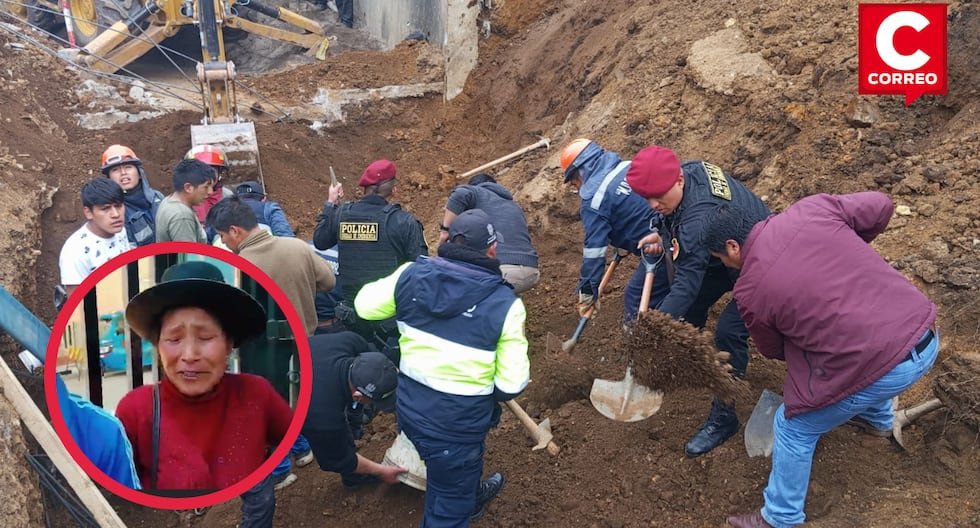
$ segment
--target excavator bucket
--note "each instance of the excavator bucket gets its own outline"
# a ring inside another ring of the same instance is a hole
[[[236,123],[222,123],[191,126],[191,139],[192,147],[207,144],[219,147],[226,154],[232,176],[237,181],[253,179],[265,185],[262,175],[257,139],[254,123],[244,121]]]

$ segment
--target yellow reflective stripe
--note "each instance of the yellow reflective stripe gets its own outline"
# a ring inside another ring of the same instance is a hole
[[[524,390],[529,382],[530,364],[527,352],[528,344],[525,334],[526,309],[519,297],[511,306],[505,319],[501,336],[498,342],[495,361],[496,362],[494,383],[497,389],[505,393],[516,394]]]
[[[396,312],[395,297],[395,287],[400,276],[412,263],[408,262],[402,265],[390,275],[364,285],[357,295],[354,300],[354,308],[360,318],[367,320],[382,320],[395,316]]]
[[[446,393],[466,396],[493,394],[496,350],[485,350],[458,344],[398,321],[398,327],[401,334],[400,344],[401,352],[400,370],[407,376],[429,387]]]

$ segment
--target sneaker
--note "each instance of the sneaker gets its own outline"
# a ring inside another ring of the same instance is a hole
[[[282,475],[273,477],[274,483],[274,490],[278,491],[290,485],[297,480],[297,476],[291,472]]]
[[[479,520],[484,514],[488,505],[500,492],[504,486],[505,480],[503,474],[497,472],[480,482],[477,492],[475,508],[470,518],[471,521]]]
[[[314,456],[311,449],[307,449],[307,450],[301,453],[295,455],[294,462],[297,467],[303,467],[309,464],[314,460]]]
[[[349,490],[353,490],[364,486],[377,484],[381,482],[380,478],[371,474],[363,474],[353,473],[346,475],[342,475],[342,484]]]
[[[872,436],[884,438],[892,436],[892,431],[879,429],[866,420],[858,416],[855,416],[846,422],[847,425],[858,427],[863,432]]]

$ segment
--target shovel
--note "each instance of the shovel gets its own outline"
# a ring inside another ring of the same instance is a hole
[[[764,456],[768,457],[772,453],[774,437],[773,428],[775,413],[783,401],[782,396],[765,388],[753,411],[745,428],[744,436],[746,450],[749,457]]]
[[[895,410],[894,414],[892,434],[896,442],[902,449],[906,449],[903,437],[903,428],[922,416],[933,411],[943,407],[944,403],[936,397],[927,401],[909,408],[899,409]],[[898,400],[897,396],[893,401],[893,408],[897,408]]]
[[[663,400],[663,392],[652,390],[642,385],[636,384],[631,372],[632,361],[628,359],[628,365],[623,381],[618,381],[595,379],[590,394],[590,400],[595,408],[604,416],[616,421],[627,422],[633,422],[646,419],[659,411]],[[640,314],[647,312],[654,279],[654,274],[657,263],[649,264],[644,257],[646,272],[639,309]]]
[[[594,312],[595,305],[589,307],[581,317],[579,322],[571,338],[563,342],[561,346],[562,350],[566,353],[571,353],[574,349],[581,335]],[[607,268],[600,282],[596,299],[600,298],[604,292],[605,288],[613,273],[623,256],[617,250],[612,261]]]
[[[545,420],[537,425],[532,418],[527,414],[519,404],[512,400],[504,402],[526,428],[532,437],[537,443],[531,450],[535,451],[546,448],[550,455],[557,455],[560,451],[560,447],[552,441],[553,436],[550,426],[550,418]]]

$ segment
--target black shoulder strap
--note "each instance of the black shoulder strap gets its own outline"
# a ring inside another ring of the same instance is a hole
[[[150,487],[152,489],[157,489],[158,464],[160,445],[160,426],[161,416],[160,405],[159,382],[153,385],[153,413],[152,436]]]

